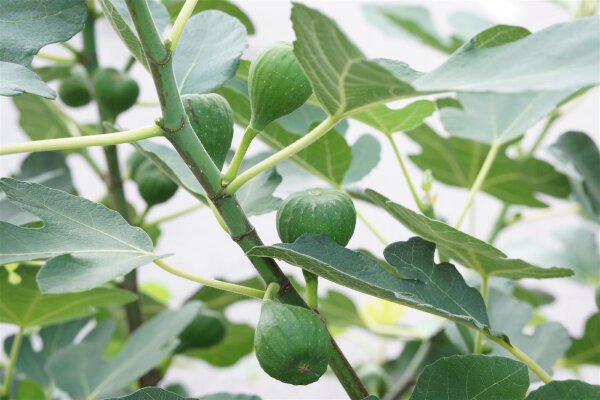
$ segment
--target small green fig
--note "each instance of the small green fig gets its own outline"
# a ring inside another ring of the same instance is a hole
[[[346,245],[352,236],[356,225],[356,212],[352,200],[346,193],[331,189],[310,189],[292,194],[281,205],[277,213],[277,229],[280,239],[285,243],[292,243],[304,233],[326,234],[342,246]]]
[[[209,310],[201,310],[194,320],[189,324],[179,336],[180,343],[176,349],[178,353],[184,352],[189,349],[206,348],[216,345],[225,337],[226,331],[226,327],[222,317],[216,312]]]
[[[139,87],[135,80],[125,73],[112,68],[103,68],[96,71],[93,79],[95,95],[98,102],[115,117],[125,111],[134,105],[139,95]]]
[[[58,90],[58,95],[61,101],[66,105],[72,107],[81,107],[89,104],[92,99],[92,94],[88,83],[82,77],[76,76],[69,76],[61,81]]]
[[[305,103],[312,93],[310,83],[294,54],[292,46],[286,43],[275,43],[260,52],[256,59],[251,64],[248,78],[251,109],[251,119],[250,126],[258,131],[262,130],[271,122],[290,113]]]
[[[325,373],[332,350],[332,346],[328,332],[322,322],[314,312],[308,309],[297,306],[283,304],[273,300],[265,300],[262,305],[260,317],[255,333],[254,343],[256,355],[262,369],[273,378],[285,383],[297,385],[305,385],[315,382]]]
[[[226,99],[217,94],[209,93],[211,94],[193,94],[181,96],[184,106],[192,127],[200,140],[218,168],[222,168],[233,138],[233,129],[234,123],[232,110]]]
[[[149,160],[147,160],[140,165],[139,165],[132,176],[132,179],[137,183],[139,193],[149,207],[165,202],[171,198],[176,192],[179,186],[173,181]]]

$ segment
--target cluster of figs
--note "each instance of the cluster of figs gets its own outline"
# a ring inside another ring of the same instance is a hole
[[[272,297],[264,298],[254,341],[256,356],[263,370],[276,380],[295,385],[305,385],[315,382],[325,373],[333,349],[330,336],[322,320],[314,310],[298,306],[285,304]],[[251,114],[248,132],[255,136],[265,129],[271,122],[294,111],[305,103],[312,94],[312,88],[290,45],[286,43],[274,43],[261,51],[249,67],[248,84]],[[346,245],[353,234],[356,222],[356,212],[352,201],[346,193],[331,189],[316,188],[292,194],[283,202],[277,213],[277,230],[281,240],[290,244],[304,234],[325,234],[342,246]],[[59,85],[59,96],[66,105],[78,107],[88,104],[94,98],[111,115],[115,117],[135,104],[140,90],[135,81],[125,73],[111,68],[98,69],[91,80],[85,75],[85,71],[75,71]],[[192,128],[217,167],[223,168],[233,137],[234,116],[228,101],[217,93],[183,95],[182,101]],[[138,151],[129,158],[129,176],[136,182],[141,196],[149,207],[166,201],[174,195],[178,186],[151,161]]]

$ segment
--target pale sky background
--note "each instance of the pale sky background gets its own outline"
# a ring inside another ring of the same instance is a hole
[[[169,222],[162,227],[163,233],[157,249],[159,253],[174,253],[168,260],[174,265],[206,277],[218,276],[237,281],[250,276],[254,273],[248,261],[220,228],[207,210],[203,209],[184,218]],[[234,367],[222,370],[213,368],[202,361],[178,357],[164,383],[183,383],[194,396],[220,391],[240,392],[261,395],[265,400],[288,399],[345,399],[342,388],[331,373],[308,387],[289,386],[272,379],[260,370],[252,353]],[[368,23],[358,1],[306,1],[335,19],[346,33],[368,57],[382,57],[402,60],[418,70],[427,71],[441,63],[446,56],[412,40],[388,36]],[[458,11],[468,11],[499,23],[519,25],[535,31],[570,18],[566,12],[550,2],[504,0],[488,1],[422,1],[405,3],[426,5],[431,11],[435,23],[444,34],[451,31],[448,21],[450,15]],[[545,288],[558,298],[555,303],[542,309],[547,319],[563,323],[573,335],[579,336],[589,315],[595,311],[593,291],[572,281],[558,279],[541,281],[527,280],[525,286]],[[292,41],[294,37],[289,17],[291,4],[286,1],[237,1],[254,22],[258,32],[249,39],[250,45],[244,57],[251,60],[263,46],[276,41]],[[363,186],[379,190],[401,204],[415,208],[390,148],[382,141],[382,160],[376,169],[362,182]],[[350,330],[339,337],[339,343],[353,364],[374,362],[384,355],[393,356],[401,349],[400,341],[384,341],[358,330]],[[574,215],[523,224],[506,230],[497,243],[512,256],[510,243],[551,240],[553,234],[567,227],[582,226],[582,220]],[[600,101],[599,91],[595,88],[572,112],[555,124],[545,143],[550,144],[565,130],[581,130],[598,138]],[[152,266],[139,268],[140,282],[160,282],[171,290],[174,307],[198,288],[194,283],[180,279]],[[106,21],[98,22],[101,64],[121,67],[127,59],[127,52]],[[2,97],[0,101],[0,139],[3,145],[27,140],[17,124],[18,115],[10,100]],[[101,183],[76,156],[68,159],[77,189],[87,198],[97,199],[104,193]],[[436,184],[434,189],[438,194],[437,212],[454,222],[467,196],[467,191]],[[406,240],[409,236],[406,230],[380,210],[359,203],[358,207],[382,232],[389,240]],[[470,232],[484,238],[499,209],[499,202],[486,194],[479,194],[475,204],[476,228]],[[124,127],[133,128],[150,123],[158,115],[158,108],[138,107],[124,114],[118,122]],[[230,308],[228,315],[233,321],[258,322],[259,302],[248,301]],[[150,220],[193,204],[193,198],[182,190],[170,202],[151,210]],[[274,213],[251,219],[266,244],[279,242],[275,231]],[[367,248],[381,254],[383,247],[359,221],[357,230],[349,246]],[[142,87],[140,99],[151,101],[156,99],[149,76],[138,64],[132,72]],[[11,155],[0,159],[0,172],[3,177],[17,171],[24,155]],[[434,318],[422,313],[409,310],[401,322],[409,324],[434,323]],[[92,122],[95,118],[95,108],[88,106],[81,109],[67,109],[79,122]],[[379,138],[377,131],[352,121],[347,136],[351,144],[362,133],[371,133]],[[418,152],[418,146],[400,134],[395,137],[402,153],[406,155]],[[600,384],[600,369],[583,368],[581,374],[589,382]],[[134,186],[127,185],[127,196],[141,209],[142,203]],[[373,300],[367,296],[348,292],[361,305]],[[420,182],[421,171],[408,163],[415,181]],[[0,324],[0,339],[13,331],[10,327]],[[92,153],[101,165],[105,165],[100,149],[93,149]],[[51,46],[44,51],[61,55],[62,47]],[[560,370],[555,377],[564,379],[573,376]],[[277,193],[283,198],[289,193],[289,188],[282,188]],[[552,159],[544,149],[538,153],[541,158]],[[130,153],[131,146],[121,146],[121,154]],[[265,148],[262,144],[254,143],[252,152]],[[296,268],[286,267],[285,271],[298,275]],[[234,143],[238,143],[241,132],[237,128]],[[473,229],[467,217],[464,229]],[[541,128],[539,124],[530,131],[534,135]],[[434,117],[428,122],[440,126]]]

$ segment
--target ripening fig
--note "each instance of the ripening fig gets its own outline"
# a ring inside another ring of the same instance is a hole
[[[95,95],[98,103],[115,116],[125,111],[134,105],[139,94],[139,87],[135,80],[125,73],[112,68],[102,68],[95,72],[93,80]]]
[[[294,53],[291,45],[279,42],[272,45],[261,51],[257,57],[251,64],[248,78],[251,109],[251,119],[250,126],[254,129],[261,131],[271,122],[290,113],[305,103],[312,93],[310,84]]]
[[[265,300],[262,305],[260,317],[255,333],[254,344],[257,358],[262,369],[272,377],[282,382],[297,385],[305,385],[315,382],[325,373],[332,350],[332,346],[328,332],[322,322],[314,312],[308,309],[297,306],[283,304],[273,300]]]
[[[191,125],[201,142],[219,169],[223,166],[233,138],[233,128],[234,124],[233,113],[229,104],[223,97],[217,94],[210,93],[208,94],[192,94],[182,96],[182,100]]]
[[[291,195],[283,202],[277,213],[277,229],[280,239],[285,243],[292,243],[304,233],[326,234],[343,247],[348,243],[354,232],[356,221],[356,212],[351,198],[345,193],[337,190],[317,188],[298,192]]]

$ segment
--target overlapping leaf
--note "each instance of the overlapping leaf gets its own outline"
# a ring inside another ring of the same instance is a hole
[[[439,33],[434,24],[428,9],[422,6],[410,5],[388,5],[370,4],[364,6],[364,10],[370,22],[375,26],[387,32],[398,34],[411,35],[423,43],[440,51],[450,53],[461,45],[462,41],[455,37],[447,38]]]
[[[352,160],[350,165],[344,176],[343,183],[348,184],[354,183],[359,181],[366,176],[376,167],[380,160],[381,148],[379,141],[369,134],[364,134],[357,139],[351,146]]]
[[[247,253],[252,256],[274,257],[309,271],[333,282],[367,294],[448,318],[477,328],[490,331],[490,327],[484,303],[478,291],[468,286],[458,271],[450,263],[435,264],[433,258],[436,245],[416,237],[406,242],[397,242],[387,247],[384,253],[386,261],[394,267],[388,270],[371,258],[340,246],[325,235],[317,235],[305,234],[293,243],[259,247],[255,247]]]
[[[9,0],[0,0],[0,60],[19,64],[24,66],[29,65],[35,54],[47,44],[66,41],[81,30],[87,17],[87,8],[85,0],[21,0],[17,2]],[[2,75],[4,81],[6,76]]]
[[[435,104],[427,100],[418,100],[400,109],[391,109],[386,106],[375,106],[364,111],[353,115],[352,118],[364,123],[374,128],[387,135],[402,131],[408,131],[416,128],[421,125],[426,118],[432,115],[435,110]]]
[[[253,23],[243,10],[235,4],[227,0],[203,0],[202,2],[198,2],[194,8],[193,15],[206,10],[218,10],[228,14],[238,19],[245,27],[249,35],[255,34],[255,29]],[[162,0],[162,2],[167,8],[172,21],[174,22],[185,2],[185,0]]]
[[[405,64],[388,60],[367,60],[360,50],[350,41],[331,19],[318,12],[303,5],[295,3],[292,10],[292,20],[297,39],[294,43],[294,51],[312,85],[315,94],[324,109],[331,115],[340,115],[367,105],[413,94],[414,90],[409,83],[417,74]]]
[[[235,18],[225,13],[213,10],[209,10],[197,14],[190,18],[186,25],[173,60],[173,67],[179,90],[181,94],[189,94],[206,93],[220,86],[227,80],[233,76],[239,65],[239,59],[248,45],[245,27]]]
[[[563,356],[570,344],[569,332],[558,322],[548,322],[537,325],[531,334],[525,334],[524,330],[533,317],[533,307],[512,297],[510,291],[510,286],[506,285],[499,288],[492,287],[489,294],[488,309],[490,320],[493,326],[502,327],[503,331],[511,338],[511,343],[520,348],[525,349],[528,355],[547,371],[551,371],[557,360]],[[514,357],[501,346],[494,344],[494,353],[509,357]],[[533,381],[538,379],[534,373],[530,372],[530,379]]]
[[[69,192],[73,191],[73,186],[70,173],[64,157],[62,153],[54,152],[42,152],[29,154],[22,162],[20,172],[14,176],[14,178],[42,184],[49,187]],[[38,220],[35,216],[22,210],[21,208],[15,205],[8,200],[3,192],[0,192],[0,221],[8,222],[14,225],[22,225],[33,222]]]
[[[477,93],[459,93],[458,98],[463,108],[446,107],[441,110],[441,121],[450,135],[464,139],[468,139],[488,144],[508,142],[522,135],[531,127],[554,109],[559,102],[568,96],[570,92],[561,91],[557,92],[544,92],[513,94]]]
[[[212,365],[218,367],[227,367],[233,365],[243,357],[251,353],[254,347],[254,330],[250,325],[244,324],[237,324],[227,323],[226,328],[226,334],[222,341],[216,345],[205,349],[189,349],[184,354],[191,357],[203,360]]]
[[[0,321],[17,325],[23,327],[45,326],[92,315],[95,311],[94,307],[98,306],[119,305],[134,301],[135,295],[121,289],[107,288],[98,288],[82,293],[52,294],[42,294],[36,285],[36,276],[39,268],[20,266],[15,272],[22,277],[22,282],[16,285],[8,283],[8,273],[5,267],[0,268],[0,290],[2,297],[0,304]]]
[[[564,134],[558,140],[551,148],[555,154],[571,168],[573,197],[580,203],[588,215],[592,216],[596,221],[600,223],[600,181],[598,178],[600,175],[600,153],[593,139],[584,133],[571,131]]]
[[[107,399],[110,400],[261,400],[260,397],[252,395],[236,394],[226,393],[224,392],[206,395],[198,398],[185,398],[164,389],[153,387],[148,387],[138,390],[130,395],[122,397]]]
[[[458,50],[443,64],[435,70],[427,74],[418,73],[403,63],[389,60],[368,61],[356,46],[352,44],[331,19],[305,6],[297,4],[292,9],[292,20],[297,39],[294,43],[294,50],[313,87],[316,97],[327,112],[332,115],[340,115],[397,99],[421,94],[446,91],[516,93],[543,91],[574,91],[586,86],[599,84],[600,80],[597,73],[600,62],[594,51],[600,46],[600,38],[595,33],[600,23],[599,16],[553,26],[529,36],[527,30],[517,27],[497,26],[482,32]]]
[[[2,61],[0,61],[0,75],[2,78],[0,81],[0,95],[5,96],[13,96],[25,93],[29,93],[51,99],[56,97],[55,91],[48,86],[33,72],[29,69],[19,64]]]
[[[563,199],[569,195],[569,184],[566,176],[556,171],[552,165],[544,161],[533,158],[521,160],[508,157],[503,149],[497,157],[480,189],[507,203],[525,205],[533,207],[542,207],[546,204],[535,197],[537,193],[542,193]],[[457,138],[443,138],[426,125],[421,126],[406,133],[410,138],[421,146],[421,153],[409,156],[411,160],[422,170],[431,170],[435,179],[446,184],[466,188],[471,188],[490,148],[488,145],[469,140]]]
[[[86,290],[96,287],[135,268],[150,262],[158,257],[154,254],[151,240],[142,229],[128,225],[119,213],[94,202],[34,183],[29,183],[3,177],[0,181],[0,187],[11,202],[26,211],[40,218],[45,224],[42,228],[23,228],[0,221],[0,235],[3,239],[0,243],[0,264],[23,261],[48,259],[37,277],[41,290],[46,293],[59,293]]]
[[[572,275],[573,271],[567,268],[541,268],[518,259],[510,259],[503,253],[491,245],[458,230],[444,223],[419,214],[391,201],[373,190],[367,190],[367,193],[372,200],[387,211],[409,229],[425,239],[435,243],[444,254],[466,267],[474,269],[482,276],[496,276],[510,279],[533,278],[550,278],[568,276]]]
[[[504,30],[512,35],[519,32],[514,29],[507,29],[500,26],[491,28],[481,33],[463,46],[435,70],[416,79],[413,84],[417,90],[427,92],[449,91],[513,93],[541,91],[573,91],[589,85],[597,85],[600,80],[597,72],[600,67],[600,60],[597,56],[597,50],[600,45],[600,37],[596,33],[600,26],[600,17],[596,16],[554,25],[524,37],[508,43],[506,38],[502,38],[502,45],[490,47],[490,40],[496,40]]]
[[[40,385],[45,388],[49,387],[51,383],[51,378],[45,367],[47,362],[51,357],[62,349],[73,344],[74,340],[81,330],[89,321],[88,319],[80,319],[57,325],[47,326],[39,331],[39,337],[42,343],[42,349],[34,349],[31,337],[24,336],[15,365],[16,370],[24,374]],[[4,343],[5,354],[9,354],[14,341],[14,336],[9,336]]]
[[[574,339],[571,346],[566,353],[566,359],[568,364],[575,366],[582,364],[600,365],[600,313],[595,313],[586,322],[584,333],[582,337]]]
[[[246,213],[247,216],[260,215],[265,214],[278,209],[282,201],[279,197],[272,196],[274,192],[282,181],[281,177],[274,168],[255,177],[251,184],[243,186],[237,193],[237,198],[242,208]]]
[[[85,341],[68,347],[53,356],[48,363],[48,369],[57,386],[74,398],[83,398],[92,400],[121,389],[150,370],[170,353],[178,343],[175,339],[184,328],[189,324],[198,313],[199,303],[188,303],[179,309],[165,312],[145,323],[132,334],[121,352],[108,360],[104,359],[103,352],[114,331],[114,325],[110,322],[101,323],[91,332],[87,336]]]
[[[493,400],[497,399],[508,400],[523,400],[529,386],[529,381],[527,373],[527,365],[507,358],[478,355],[457,355],[441,359],[426,367],[418,379],[410,400]]]
[[[0,95],[12,96],[26,92],[48,98],[55,98],[55,92],[50,88],[33,72],[27,68],[36,53],[47,44],[66,41],[82,29],[87,16],[87,8],[85,0],[25,0],[21,1],[1,0],[0,5],[0,77]]]
[[[542,386],[528,395],[525,400],[577,400],[581,399],[592,400],[600,400],[600,386],[587,383],[582,381],[572,380],[567,380],[565,381],[554,381]]]

